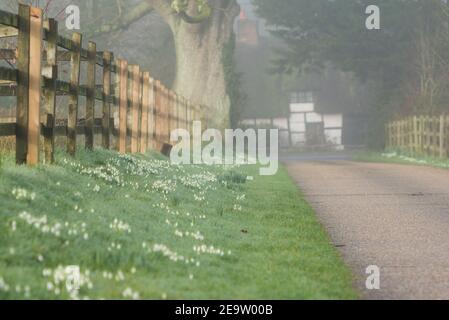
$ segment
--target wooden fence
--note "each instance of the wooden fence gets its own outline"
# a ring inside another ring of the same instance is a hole
[[[38,163],[40,150],[43,150],[45,164],[54,162],[55,135],[63,135],[67,137],[67,152],[71,155],[75,154],[77,146],[77,135],[85,135],[85,148],[92,150],[94,146],[94,134],[102,134],[101,146],[107,149],[111,148],[111,137],[115,135],[117,143],[113,147],[123,154],[129,152],[134,153],[145,152],[149,149],[161,150],[168,143],[171,130],[181,128],[191,131],[193,121],[201,118],[200,107],[167,88],[159,81],[152,79],[149,72],[142,71],[138,65],[132,65],[123,59],[114,59],[113,53],[106,51],[98,53],[95,42],[89,42],[87,48],[82,47],[82,34],[74,32],[70,40],[58,34],[58,23],[53,19],[43,20],[42,9],[20,4],[18,15],[0,10],[0,37],[17,37],[17,50],[0,48],[0,59],[16,59],[16,68],[0,67],[0,96],[17,96],[16,123],[0,123],[0,137],[16,136],[16,163],[34,165]],[[60,94],[68,97],[68,115],[66,119],[56,119],[56,98]],[[65,61],[70,63],[70,82],[61,81],[58,75],[58,64]],[[86,97],[85,119],[80,119],[78,114],[80,96]],[[80,85],[81,63],[87,63],[86,85]],[[95,101],[102,101],[102,118],[95,118]],[[112,109],[118,110],[118,119],[113,118]],[[98,68],[102,70],[101,80],[96,76]]]
[[[415,155],[424,155],[436,157],[448,157],[449,145],[449,117],[445,115],[439,116],[413,116],[387,124],[386,129],[386,144],[387,148],[405,151]]]

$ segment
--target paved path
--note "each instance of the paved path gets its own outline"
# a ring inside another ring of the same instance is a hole
[[[330,234],[332,240],[355,275],[355,284],[365,299],[449,299],[449,170],[404,165],[359,163],[342,160],[313,161],[309,160],[286,160],[290,174],[294,178]],[[378,265],[381,271],[381,289],[372,291],[365,289],[366,269],[370,265]]]

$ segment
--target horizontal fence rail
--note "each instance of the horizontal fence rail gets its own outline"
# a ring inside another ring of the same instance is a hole
[[[53,19],[44,20],[41,9],[19,3],[19,13],[15,14],[0,10],[0,38],[17,37],[17,49],[0,48],[0,59],[15,61],[15,68],[0,67],[0,97],[13,96],[17,97],[15,122],[0,120],[0,137],[16,137],[16,163],[34,165],[40,162],[40,152],[44,152],[44,163],[54,163],[55,136],[67,136],[67,152],[72,155],[76,153],[78,135],[85,135],[85,147],[91,151],[94,147],[94,135],[101,134],[101,146],[107,149],[114,148],[121,153],[143,153],[151,149],[159,151],[165,150],[170,141],[170,131],[180,128],[192,131],[192,121],[201,119],[204,107],[195,104],[165,86],[158,80],[152,78],[149,72],[143,70],[136,64],[129,64],[125,59],[115,59],[114,54],[108,51],[97,51],[95,42],[89,42],[87,48],[83,47],[82,34],[74,32],[70,40],[58,34],[58,23]],[[62,120],[56,117],[56,96],[66,96],[68,100],[68,116]],[[70,62],[69,81],[64,81],[59,78],[58,69],[60,62]],[[79,114],[80,106],[79,97],[85,97],[85,118],[81,118]],[[82,65],[87,63],[86,84],[81,85]],[[95,117],[98,101],[102,103],[101,110],[102,118]],[[112,136],[116,138],[116,146],[111,146]],[[102,70],[102,78],[97,78],[97,70]]]
[[[449,117],[444,114],[439,116],[413,116],[405,118],[401,120],[393,121],[386,125],[386,144],[387,148],[410,152],[410,154],[437,157],[448,157],[449,145]]]

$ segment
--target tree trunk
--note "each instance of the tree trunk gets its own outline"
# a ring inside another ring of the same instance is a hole
[[[234,18],[239,14],[239,7],[235,0],[218,0],[210,1],[214,9],[211,17],[198,24],[190,24],[180,19],[167,19],[173,33],[177,58],[176,75],[173,90],[190,99],[194,104],[209,107],[202,110],[208,122],[208,126],[220,129],[229,127],[230,100],[226,92],[226,84],[222,58],[224,48],[230,39],[233,29]]]

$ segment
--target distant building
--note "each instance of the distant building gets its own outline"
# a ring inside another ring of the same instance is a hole
[[[297,77],[293,76],[290,80],[284,79],[282,89],[283,94],[288,98],[288,110],[284,112],[283,108],[274,109],[273,113],[269,114],[263,110],[252,109],[253,113],[245,113],[241,125],[247,127],[271,127],[280,129],[280,146],[285,147],[325,147],[339,150],[349,147],[363,146],[367,132],[367,122],[369,118],[364,108],[365,104],[364,86],[356,82],[352,75],[327,67],[322,73],[315,73],[303,74]]]
[[[280,146],[285,148],[292,147],[307,147],[305,146],[315,147],[319,146],[332,148],[343,151],[344,147],[342,143],[343,131],[343,114],[334,113],[324,114],[318,113],[315,108],[314,92],[303,91],[291,93],[290,113],[288,117],[261,118],[245,119],[240,123],[244,126],[253,127],[268,127],[280,129]]]
[[[278,128],[280,132],[280,143],[282,147],[323,146],[332,147],[338,149],[362,145],[365,139],[367,119],[362,85],[350,74],[336,70],[330,66],[318,73],[285,74],[277,73],[274,68],[273,60],[277,59],[273,49],[282,48],[284,44],[278,39],[270,35],[264,26],[264,21],[257,18],[251,0],[237,0],[242,8],[240,15],[235,24],[236,42],[236,56],[237,69],[241,76],[241,88],[246,96],[246,104],[239,115],[242,127],[253,127]]]
[[[314,96],[313,92],[293,92],[291,96],[289,125],[290,137],[290,142],[292,146],[331,146],[337,149],[343,149],[342,141],[343,123],[343,114],[321,114],[316,111]]]

